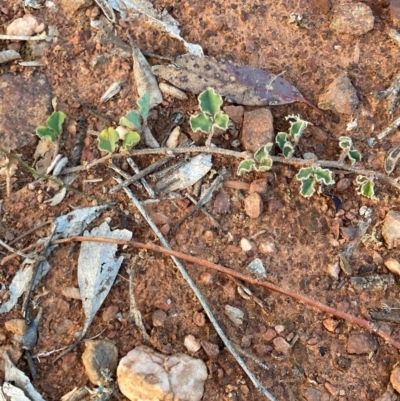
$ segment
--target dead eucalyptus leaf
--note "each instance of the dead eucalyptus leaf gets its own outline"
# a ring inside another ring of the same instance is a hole
[[[0,52],[0,64],[7,63],[7,62],[21,58],[20,54],[17,51],[13,50],[5,50]]]
[[[141,98],[147,91],[150,95],[150,108],[151,108],[159,104],[163,101],[162,95],[158,85],[157,81],[152,72],[151,68],[146,59],[138,47],[133,43],[131,43],[132,47],[132,55],[134,63],[133,70],[134,77],[136,84],[138,93]]]
[[[279,105],[297,102],[303,102],[315,108],[312,104],[307,101],[296,88],[283,78],[267,71],[247,65],[240,65],[232,62],[224,61],[220,62],[211,57],[198,57],[191,55],[184,55],[174,58],[174,64],[164,65],[157,65],[152,68],[154,74],[159,77],[168,81],[180,89],[197,94],[211,87],[219,94],[226,97],[227,101],[234,103],[252,106],[271,105]]]
[[[396,145],[398,146],[393,147],[387,154],[385,158],[384,165],[385,170],[388,175],[390,175],[394,170],[400,157],[400,145]]]
[[[83,338],[95,315],[105,299],[113,284],[123,260],[122,256],[116,258],[115,255],[117,251],[118,245],[109,243],[82,242],[78,262],[78,282],[82,300],[85,316],[85,321],[81,336]],[[130,240],[132,236],[132,232],[125,230],[117,230],[111,231],[108,224],[105,222],[98,227],[95,227],[91,232],[85,231],[84,236],[89,237],[97,237],[117,239]]]

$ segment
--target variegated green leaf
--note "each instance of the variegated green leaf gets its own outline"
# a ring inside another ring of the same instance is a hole
[[[272,149],[273,145],[271,142],[261,147],[256,151],[254,155],[254,159],[258,162],[261,163],[264,159],[269,158],[270,152]]]
[[[315,179],[319,182],[323,182],[326,185],[331,185],[335,182],[333,179],[332,172],[328,169],[324,169],[320,167],[317,167],[314,172]]]
[[[361,157],[361,153],[357,150],[350,150],[348,154],[349,159],[352,165],[356,162],[357,162],[361,161],[362,155]]]
[[[281,150],[283,150],[285,143],[288,141],[287,136],[288,136],[287,133],[283,132],[280,132],[276,135],[275,140],[275,141]]]
[[[308,198],[312,196],[315,192],[315,181],[313,178],[309,178],[301,181],[301,186],[300,193],[303,197]]]
[[[99,134],[98,139],[98,146],[101,151],[105,151],[111,153],[115,151],[115,146],[119,139],[119,134],[114,128],[110,127],[105,129]]]
[[[200,109],[203,113],[207,113],[215,117],[218,112],[220,112],[220,108],[223,102],[222,97],[218,94],[215,93],[214,89],[211,88],[204,91],[198,96],[199,105]]]
[[[139,112],[135,110],[131,110],[125,116],[120,119],[119,124],[124,126],[132,130],[139,130],[141,126],[141,117]]]
[[[256,170],[261,172],[270,170],[271,169],[273,164],[273,160],[270,158],[266,158],[262,160],[261,163],[257,164],[256,163],[255,170]]]
[[[62,126],[66,118],[66,116],[63,112],[59,111],[56,111],[51,114],[51,116],[47,119],[46,123],[49,128],[54,131],[56,137],[57,139],[59,135],[61,135],[63,131]]]
[[[214,118],[214,126],[221,129],[226,130],[228,127],[229,117],[223,112],[221,111],[217,113]]]
[[[255,169],[256,163],[253,159],[248,159],[241,161],[238,167],[237,175],[241,175],[244,173],[250,172]]]
[[[309,179],[314,172],[314,167],[304,167],[300,169],[296,176],[296,178],[300,181],[302,181],[306,179]]]
[[[352,139],[350,137],[346,136],[342,136],[340,137],[339,138],[339,146],[343,149],[350,149],[352,145]]]
[[[189,121],[191,128],[194,132],[199,131],[206,133],[210,133],[213,123],[212,119],[205,114],[204,113],[200,113],[200,114],[193,116],[191,116]]]
[[[290,124],[289,135],[293,139],[296,144],[299,140],[306,127],[308,126],[309,122],[301,119],[299,115],[291,115],[286,117],[287,121],[288,119]],[[295,121],[290,121],[292,119]]]
[[[137,100],[137,104],[139,107],[140,114],[143,119],[143,120],[147,120],[148,115],[150,108],[150,93],[147,91]]]
[[[134,146],[139,142],[141,138],[139,134],[135,131],[130,131],[126,133],[123,140],[122,147],[123,150],[127,150],[130,148]]]
[[[290,142],[286,142],[283,148],[282,153],[285,158],[289,158],[293,156],[295,150],[293,144]]]

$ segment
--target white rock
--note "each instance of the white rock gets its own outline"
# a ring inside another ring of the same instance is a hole
[[[395,274],[400,275],[400,262],[396,259],[392,258],[388,258],[390,259],[385,260],[384,264],[391,272]]]
[[[240,242],[240,246],[243,251],[246,252],[250,251],[252,249],[252,245],[250,241],[248,239],[244,238],[242,238]]]
[[[262,259],[256,258],[246,267],[246,270],[256,275],[259,280],[264,280],[266,277],[266,270],[261,260]]]
[[[276,247],[275,243],[271,240],[262,240],[259,245],[258,248],[259,251],[264,254],[268,254],[276,252]]]
[[[23,17],[15,20],[7,27],[6,31],[7,35],[28,36],[32,36],[40,30],[42,26],[33,15],[27,14]]]
[[[329,275],[336,280],[338,280],[340,272],[340,268],[339,261],[336,261],[328,265],[326,270]]]
[[[192,335],[187,335],[184,339],[184,346],[187,348],[188,352],[194,353],[198,351],[201,347],[201,343]]]
[[[138,346],[121,359],[117,371],[118,384],[121,392],[131,401],[165,401],[169,400],[180,401],[198,401],[202,398],[204,391],[204,383],[207,378],[207,370],[206,366],[202,360],[196,359],[184,354],[177,354],[170,356],[166,356],[156,352],[150,348],[145,346]]]
[[[225,305],[225,312],[226,314],[229,318],[236,326],[241,326],[239,325],[243,324],[244,312],[238,308],[229,305]]]

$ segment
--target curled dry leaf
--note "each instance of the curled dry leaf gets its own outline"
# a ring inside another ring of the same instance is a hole
[[[180,89],[197,94],[214,87],[216,93],[226,97],[229,102],[252,106],[271,105],[279,105],[297,102],[302,102],[315,107],[306,100],[296,88],[283,78],[267,71],[247,65],[240,65],[232,62],[224,61],[220,62],[211,57],[197,57],[193,55],[183,55],[175,58],[173,64],[165,65],[157,65],[152,68],[155,75],[168,81]]]
[[[393,147],[387,154],[385,158],[384,167],[387,174],[390,175],[394,170],[400,158],[400,145],[396,145],[398,146]]]

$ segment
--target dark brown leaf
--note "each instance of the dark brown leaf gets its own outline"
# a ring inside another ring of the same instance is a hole
[[[180,89],[197,94],[209,88],[214,88],[217,93],[225,97],[229,102],[251,106],[274,105],[279,105],[297,102],[306,103],[313,107],[292,84],[281,77],[264,70],[247,65],[241,65],[226,61],[220,62],[210,57],[198,57],[191,55],[184,55],[174,58],[174,64],[153,66],[153,71],[155,75],[168,81]]]

